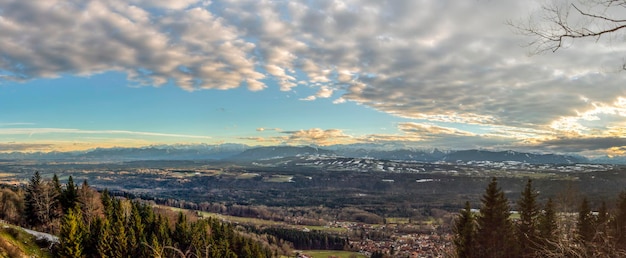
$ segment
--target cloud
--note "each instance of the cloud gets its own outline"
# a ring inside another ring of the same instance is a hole
[[[274,131],[279,132],[283,130],[279,128],[268,128],[260,127],[256,129],[256,131],[261,132],[270,131]]]
[[[216,2],[199,1],[91,0],[77,2],[0,0],[0,72],[5,80],[24,80],[57,77],[67,74],[87,75],[109,71],[121,71],[138,84],[159,86],[171,82],[186,90],[213,89],[231,89],[245,85],[252,91],[262,90],[276,83],[281,91],[293,91],[304,80],[306,87],[318,87],[316,94],[301,99],[311,101],[339,95],[332,103],[354,102],[400,117],[434,123],[479,124],[512,129],[495,131],[490,135],[463,135],[461,130],[446,131],[437,127],[403,125],[406,134],[443,139],[440,135],[476,139],[495,137],[487,145],[522,136],[552,139],[564,133],[589,139],[592,134],[607,138],[626,122],[622,111],[626,90],[623,86],[623,75],[613,71],[621,66],[622,47],[607,41],[579,41],[555,54],[528,57],[526,48],[520,47],[527,39],[513,33],[505,21],[529,15],[539,6],[538,1],[524,2],[511,0],[458,2],[450,0],[404,1],[314,1],[228,0]],[[307,133],[294,134],[292,141],[307,140]]]
[[[626,148],[626,138],[620,137],[600,137],[578,138],[561,137],[559,138],[542,141],[531,147],[541,149],[562,152],[570,152],[593,151],[601,151],[614,152],[614,151]]]
[[[166,137],[179,138],[202,139],[212,139],[208,136],[195,135],[177,134],[162,133],[148,132],[134,131],[120,130],[84,130],[80,129],[58,128],[0,128],[0,135],[28,135],[30,136],[38,134],[64,134],[87,135],[99,134],[104,135],[126,135],[143,136]]]
[[[287,137],[280,137],[285,143],[292,144],[312,144],[324,146],[325,145],[342,144],[351,143],[354,141],[352,137],[346,134],[340,129],[328,129],[324,130],[319,128],[314,128],[306,130],[290,131],[285,131],[281,133],[288,135]]]
[[[0,152],[13,152],[34,151],[47,151],[51,150],[54,145],[52,144],[29,143],[28,143],[0,143]]]
[[[228,25],[201,5],[193,7],[199,1],[139,1],[129,2],[120,0],[104,1],[95,0],[78,2],[39,1],[30,2],[3,0],[0,29],[4,39],[0,43],[0,70],[4,71],[5,79],[24,80],[45,77],[57,77],[67,73],[86,75],[113,70],[125,72],[129,78],[139,83],[159,86],[170,81],[187,90],[202,89],[224,89],[235,88],[245,81],[252,90],[262,89],[258,81],[266,76],[255,70],[255,61],[248,57],[255,44],[241,40],[236,28]],[[166,12],[150,12],[149,7],[165,8]]]
[[[240,137],[239,139],[265,144],[269,143],[272,144],[305,145],[319,145],[323,146],[328,145],[339,144],[354,143],[355,139],[351,136],[346,134],[340,129],[323,129],[317,128],[305,129],[294,131],[283,131],[277,128],[272,129],[258,128],[257,131],[262,132],[268,130],[272,130],[280,133],[281,135],[265,137]]]
[[[459,130],[454,128],[446,127],[439,126],[431,124],[427,124],[413,123],[408,122],[406,123],[400,123],[398,127],[400,130],[406,134],[413,134],[417,135],[422,138],[444,137],[457,136],[475,136],[475,134],[465,131]]]

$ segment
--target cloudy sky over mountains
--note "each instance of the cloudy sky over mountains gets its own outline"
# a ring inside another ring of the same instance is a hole
[[[380,1],[267,1],[124,0],[38,1],[0,0],[0,151],[42,151],[159,144],[238,142],[252,145],[360,143],[364,142],[401,143],[415,147],[512,149],[551,152],[574,152],[587,155],[623,153],[626,142],[626,90],[622,68],[626,55],[623,33],[619,32],[600,39],[569,41],[558,52],[531,56],[532,49],[525,45],[532,39],[517,32],[508,22],[523,23],[530,17],[541,17],[540,5],[546,1],[483,0],[463,1],[432,0]],[[623,7],[610,15],[626,17]],[[557,2],[557,6],[567,6],[567,2]]]

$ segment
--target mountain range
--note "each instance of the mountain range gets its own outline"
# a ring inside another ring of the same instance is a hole
[[[498,162],[505,161],[511,161],[535,164],[561,164],[584,163],[626,164],[626,159],[604,157],[600,159],[588,159],[581,156],[557,154],[542,154],[511,151],[469,150],[442,151],[437,149],[431,150],[401,149],[386,149],[364,146],[332,146],[325,148],[306,146],[284,146],[254,147],[238,144],[202,145],[168,145],[137,148],[100,148],[88,151],[76,152],[22,153],[23,152],[0,153],[0,159],[11,160],[19,159],[24,160],[66,160],[89,161],[103,161],[168,160],[217,160],[239,162],[245,162],[281,158],[309,156],[328,156],[358,158],[367,158],[385,160],[397,160],[423,162],[488,161]]]

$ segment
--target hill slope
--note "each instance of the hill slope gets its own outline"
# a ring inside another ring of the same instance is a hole
[[[35,236],[28,233],[24,230],[18,227],[8,224],[0,223],[0,257],[53,257],[48,251],[50,244],[44,240],[37,240]]]

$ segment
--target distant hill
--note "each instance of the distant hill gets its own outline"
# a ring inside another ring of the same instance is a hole
[[[222,144],[220,145],[173,145],[155,146],[136,148],[98,148],[93,150],[80,152],[23,153],[17,152],[0,154],[0,159],[22,159],[45,160],[76,160],[99,161],[125,161],[148,160],[218,160],[233,156],[238,154],[249,148],[248,146],[239,144]]]
[[[302,156],[319,155],[336,155],[333,151],[317,148],[306,146],[302,147],[292,146],[274,146],[272,147],[259,147],[246,150],[239,154],[228,158],[228,160],[243,161],[247,161],[262,160],[279,158],[292,157]]]
[[[561,164],[584,163],[588,162],[587,158],[564,155],[550,154],[538,154],[526,153],[511,151],[497,151],[475,150],[465,150],[461,151],[455,151],[448,154],[444,157],[444,160],[449,161],[492,161],[496,162],[507,161],[514,161],[535,164]]]
[[[436,149],[432,151],[412,150],[407,149],[387,150],[372,150],[361,148],[357,149],[341,149],[336,151],[339,155],[347,157],[372,158],[374,159],[397,160],[408,160],[424,162],[431,162],[443,160],[446,154]]]
[[[100,148],[89,151],[79,152],[22,153],[0,153],[0,159],[65,160],[92,161],[130,161],[153,160],[219,160],[236,162],[307,156],[314,155],[340,156],[350,158],[363,158],[387,160],[398,160],[424,162],[446,161],[450,162],[459,161],[515,161],[536,164],[565,164],[594,162],[608,164],[626,164],[626,158],[605,158],[590,160],[580,156],[552,154],[540,154],[511,151],[465,150],[452,151],[403,149],[392,149],[388,146],[351,145],[343,146],[331,146],[324,148],[305,146],[286,146],[254,147],[238,144],[202,145],[172,145],[154,146],[139,148]]]

